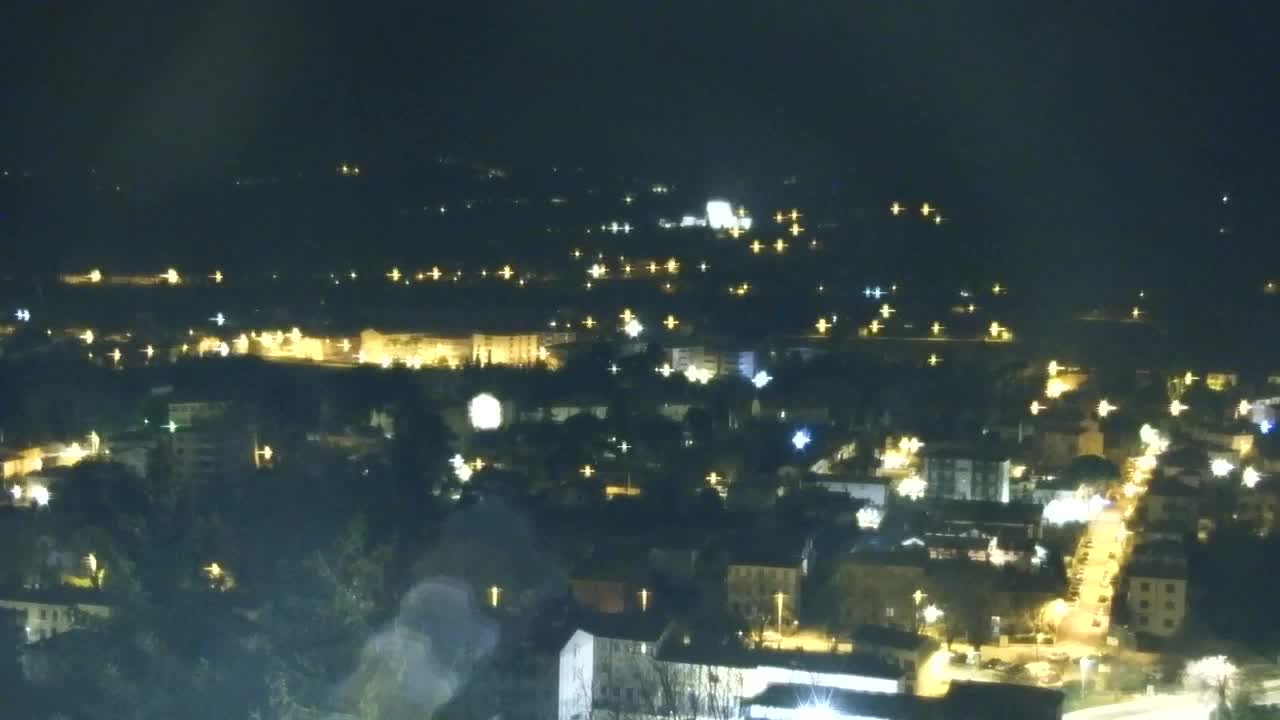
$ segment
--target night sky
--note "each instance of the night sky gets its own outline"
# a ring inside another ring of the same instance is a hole
[[[1157,253],[1168,267],[1200,264],[1225,241],[1235,254],[1261,253],[1274,260],[1275,215],[1269,207],[1280,173],[1280,148],[1275,131],[1280,103],[1274,36],[1280,5],[1266,2],[734,2],[287,3],[252,0],[244,2],[160,3],[10,2],[0,12],[0,164],[50,171],[95,167],[119,176],[162,182],[329,167],[339,159],[357,159],[370,169],[405,169],[451,150],[510,164],[581,164],[609,174],[645,173],[706,180],[821,175],[869,201],[932,196],[977,233],[998,235],[1035,253],[1109,250],[1134,259]],[[1218,195],[1232,192],[1234,235],[1218,238]]]

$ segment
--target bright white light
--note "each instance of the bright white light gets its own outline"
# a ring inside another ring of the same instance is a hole
[[[899,481],[895,489],[900,495],[909,499],[916,500],[923,498],[927,489],[927,483],[918,475],[914,474]]]
[[[897,470],[906,467],[908,461],[906,456],[903,452],[892,450],[884,452],[881,459],[883,470]]]
[[[713,229],[724,230],[737,226],[738,220],[730,203],[723,200],[712,200],[706,203],[706,224]]]
[[[1256,469],[1251,466],[1248,466],[1242,472],[1242,483],[1248,488],[1253,489],[1262,479],[1262,475]]]
[[[689,382],[699,384],[706,384],[713,378],[713,373],[708,369],[700,368],[694,365],[688,365],[684,373]]]
[[[1274,425],[1271,421],[1267,420],[1263,420],[1258,423],[1261,434],[1267,434],[1273,429]]]
[[[47,506],[51,498],[51,494],[47,487],[39,485],[29,487],[27,491],[33,502],[38,506]]]
[[[1237,417],[1242,417],[1248,415],[1252,409],[1252,405],[1247,399],[1241,399],[1238,404],[1235,412]]]
[[[630,318],[623,327],[625,334],[632,338],[636,338],[643,332],[644,328],[637,318]]]
[[[1190,407],[1179,400],[1173,400],[1169,406],[1169,411],[1172,416],[1176,417],[1189,408]]]
[[[860,529],[878,529],[882,521],[883,517],[882,513],[878,507],[867,505],[859,509],[856,514],[857,523]]]
[[[1184,684],[1193,689],[1205,691],[1221,696],[1230,696],[1229,689],[1234,683],[1238,673],[1236,666],[1224,655],[1216,655],[1202,658],[1188,662],[1184,669]]]
[[[23,494],[23,490],[21,486],[17,485],[12,486],[9,492],[15,501],[21,499]]]
[[[812,439],[809,431],[805,428],[801,428],[796,430],[791,439],[793,445],[797,451],[802,451],[811,443]]]
[[[1230,462],[1221,458],[1217,458],[1212,461],[1210,465],[1211,473],[1216,477],[1225,477],[1234,469],[1234,465]]]
[[[924,444],[918,437],[912,436],[910,437],[904,437],[899,440],[898,449],[905,454],[910,455],[918,453]]]
[[[924,620],[928,624],[934,624],[943,617],[944,613],[942,610],[935,605],[931,604],[923,608],[921,612]]]
[[[1118,408],[1105,398],[1100,400],[1096,408],[1098,416],[1104,418]]]
[[[1089,522],[1099,514],[1109,503],[1106,499],[1097,494],[1086,500],[1078,497],[1067,498],[1055,498],[1044,506],[1042,516],[1044,521],[1052,525],[1063,525],[1071,523],[1082,523]]]
[[[751,380],[752,384],[758,389],[762,389],[769,384],[769,383],[773,378],[766,371],[762,370],[754,375]]]
[[[468,405],[468,417],[473,428],[477,430],[493,430],[498,428],[502,421],[502,409],[500,401],[490,393],[481,393],[471,399]]]
[[[834,720],[837,716],[836,712],[825,702],[816,702],[812,704],[803,706],[797,709],[797,720]]]
[[[226,318],[223,312],[218,312],[210,319],[216,325],[220,327],[224,326],[226,322]]]
[[[1052,377],[1046,383],[1045,393],[1046,397],[1053,399],[1059,397],[1063,394],[1071,389],[1070,385],[1064,380],[1058,377]]]

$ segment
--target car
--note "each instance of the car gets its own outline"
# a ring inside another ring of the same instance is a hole
[[[1002,671],[1007,670],[1011,664],[998,658],[992,658],[982,662],[981,665],[982,669],[996,671]]]
[[[1061,686],[1063,682],[1063,679],[1061,674],[1055,671],[1050,671],[1037,678],[1038,685],[1049,687]]]
[[[1095,617],[1092,622],[1092,627],[1097,628],[1101,627],[1101,618]]]
[[[1109,597],[1105,594],[1099,596],[1097,600],[1098,604],[1105,604],[1109,601]]]
[[[951,664],[958,665],[962,665],[967,664],[968,656],[965,652],[952,652],[950,660]]]
[[[1113,552],[1109,552],[1107,556],[1108,560],[1115,560],[1117,555]]]
[[[1065,663],[1070,661],[1070,656],[1064,651],[1055,651],[1045,655],[1050,662],[1057,663]]]

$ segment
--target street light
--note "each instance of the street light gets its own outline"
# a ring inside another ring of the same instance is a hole
[[[781,644],[782,636],[782,620],[784,600],[786,596],[783,592],[779,590],[773,595],[776,603],[777,621],[779,640],[779,645]]]
[[[1171,415],[1176,417],[1189,408],[1190,407],[1179,400],[1175,399],[1170,403],[1168,408]]]

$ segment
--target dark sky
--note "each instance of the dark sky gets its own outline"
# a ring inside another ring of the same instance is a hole
[[[1065,246],[1086,235],[1186,235],[1188,224],[1209,230],[1218,191],[1233,191],[1241,211],[1259,218],[1252,242],[1276,229],[1267,201],[1278,188],[1280,79],[1275,40],[1280,4],[1272,2],[1052,2],[906,1],[656,2],[652,1],[514,2],[98,2],[10,0],[0,14],[0,163],[49,168],[90,166],[161,179],[320,166],[348,158],[375,168],[409,164],[457,149],[501,162],[583,163],[613,172],[672,172],[713,177],[820,170],[835,173],[857,191],[887,197],[933,195],[1001,234],[1047,234]]]

